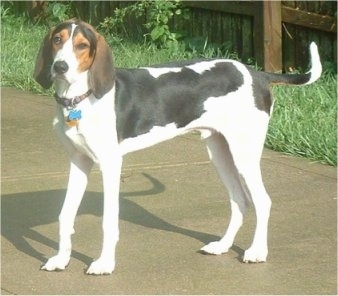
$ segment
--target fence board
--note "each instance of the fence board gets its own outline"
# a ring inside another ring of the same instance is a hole
[[[264,45],[264,62],[263,66],[264,70],[271,72],[282,72],[282,43],[281,20],[281,3],[278,1],[265,1],[263,4],[263,40],[261,40]],[[257,42],[260,42],[258,39]]]
[[[242,15],[253,16],[254,14],[254,2],[243,1],[242,0],[240,4],[238,1],[184,1],[183,4],[184,6],[192,8],[199,8],[203,9],[216,11],[229,13]]]
[[[300,10],[285,6],[282,6],[282,21],[296,25],[299,25],[305,27],[316,29],[323,31],[332,32],[337,32],[337,24],[334,18],[326,15],[322,15],[305,11],[300,11]]]

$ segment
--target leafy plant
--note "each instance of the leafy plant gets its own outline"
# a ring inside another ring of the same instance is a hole
[[[70,18],[71,10],[70,4],[67,4],[61,3],[57,1],[49,1],[48,4],[46,11],[47,16],[46,18],[51,24],[62,22]]]
[[[150,37],[150,41],[157,46],[166,48],[177,47],[179,39],[181,39],[183,35],[178,32],[173,32],[170,27],[170,22],[175,15],[181,17],[186,21],[189,17],[186,9],[183,9],[180,0],[171,1],[163,0],[157,0],[153,1],[149,0],[144,0],[123,8],[116,8],[112,17],[105,18],[103,22],[101,22],[100,27],[106,34],[117,30],[118,27],[122,28],[123,33],[128,34],[127,30],[124,24],[127,17],[133,17],[138,19],[141,17],[145,17],[145,22],[143,25],[146,30],[144,36],[146,39]]]
[[[175,44],[183,35],[177,32],[172,32],[169,27],[169,22],[173,17],[175,15],[179,16],[180,15],[184,18],[188,17],[187,16],[182,9],[179,1],[178,0],[174,1],[148,1],[150,2],[148,16],[149,14],[149,19],[145,26],[150,31],[149,35],[150,35],[152,41],[161,45],[169,46]],[[145,4],[147,2],[142,2]]]

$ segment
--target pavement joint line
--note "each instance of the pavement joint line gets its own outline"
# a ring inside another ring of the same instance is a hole
[[[203,165],[210,164],[210,161],[198,161],[196,162],[192,162],[172,163],[174,164],[167,163],[153,164],[155,165],[147,164],[143,164],[129,165],[122,169],[122,173],[125,172],[144,170],[155,170],[164,168],[181,167],[197,165]],[[69,172],[68,171],[64,172],[52,172],[32,174],[28,175],[6,176],[2,176],[1,183],[8,182],[14,182],[20,180],[31,180],[49,177],[53,178],[64,177],[68,176]],[[100,173],[100,170],[97,168],[92,170],[92,174]]]
[[[333,177],[328,174],[320,173],[319,172],[304,168],[304,167],[301,168],[298,166],[293,165],[289,163],[286,163],[282,161],[278,161],[278,159],[277,158],[269,157],[262,157],[262,160],[267,161],[271,163],[275,163],[281,166],[289,167],[295,169],[296,169],[309,173],[321,176],[335,180],[336,178],[337,177]],[[311,163],[317,164],[319,163],[314,161],[314,162]]]
[[[139,168],[142,169],[159,169],[163,168],[180,167],[195,165],[206,165],[210,164],[210,163],[209,159],[208,161],[204,161],[188,162],[175,163],[171,164],[170,163],[151,165],[146,165],[148,166],[142,165],[132,165],[128,166],[121,171],[128,171]]]

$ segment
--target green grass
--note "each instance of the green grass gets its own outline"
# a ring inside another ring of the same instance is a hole
[[[336,75],[330,74],[324,74],[319,81],[312,85],[300,87],[284,86],[274,86],[273,91],[275,100],[274,112],[269,127],[266,146],[274,150],[294,155],[305,157],[309,159],[333,165],[337,164],[336,152],[337,144],[336,124],[337,112],[337,86]],[[52,90],[45,91],[33,80],[32,75],[35,61],[41,41],[48,31],[48,27],[28,25],[23,19],[6,15],[8,16],[2,17],[1,36],[1,86],[9,86],[44,94],[52,95]],[[175,50],[163,49],[159,50],[152,46],[123,41],[116,38],[106,38],[113,49],[115,64],[121,67],[127,67],[144,66],[168,61],[185,59],[197,57],[211,57],[216,53],[212,50],[201,53],[188,52],[181,48]]]
[[[336,152],[337,142],[337,125],[336,121],[337,115],[337,85],[336,76],[331,74],[324,74],[316,83],[306,86],[297,87],[295,86],[275,86],[273,89],[275,99],[274,110],[270,123],[266,142],[266,146],[274,150],[304,157],[333,165],[337,164]]]
[[[31,90],[37,92],[42,92],[41,88],[36,84],[32,77],[35,62],[34,60],[37,55],[38,49],[42,39],[44,36],[44,29],[40,27],[28,25],[23,22],[20,18],[7,18],[2,19],[1,30],[1,86],[12,86],[24,90]]]

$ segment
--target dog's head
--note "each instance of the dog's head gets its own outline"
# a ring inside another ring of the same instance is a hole
[[[87,74],[88,78],[88,84],[96,98],[100,98],[113,87],[115,75],[111,51],[105,40],[93,27],[86,23],[75,19],[71,19],[52,28],[44,39],[37,57],[34,73],[35,80],[44,88],[50,88],[54,80],[59,79],[66,81],[70,85],[76,82],[80,75]]]

